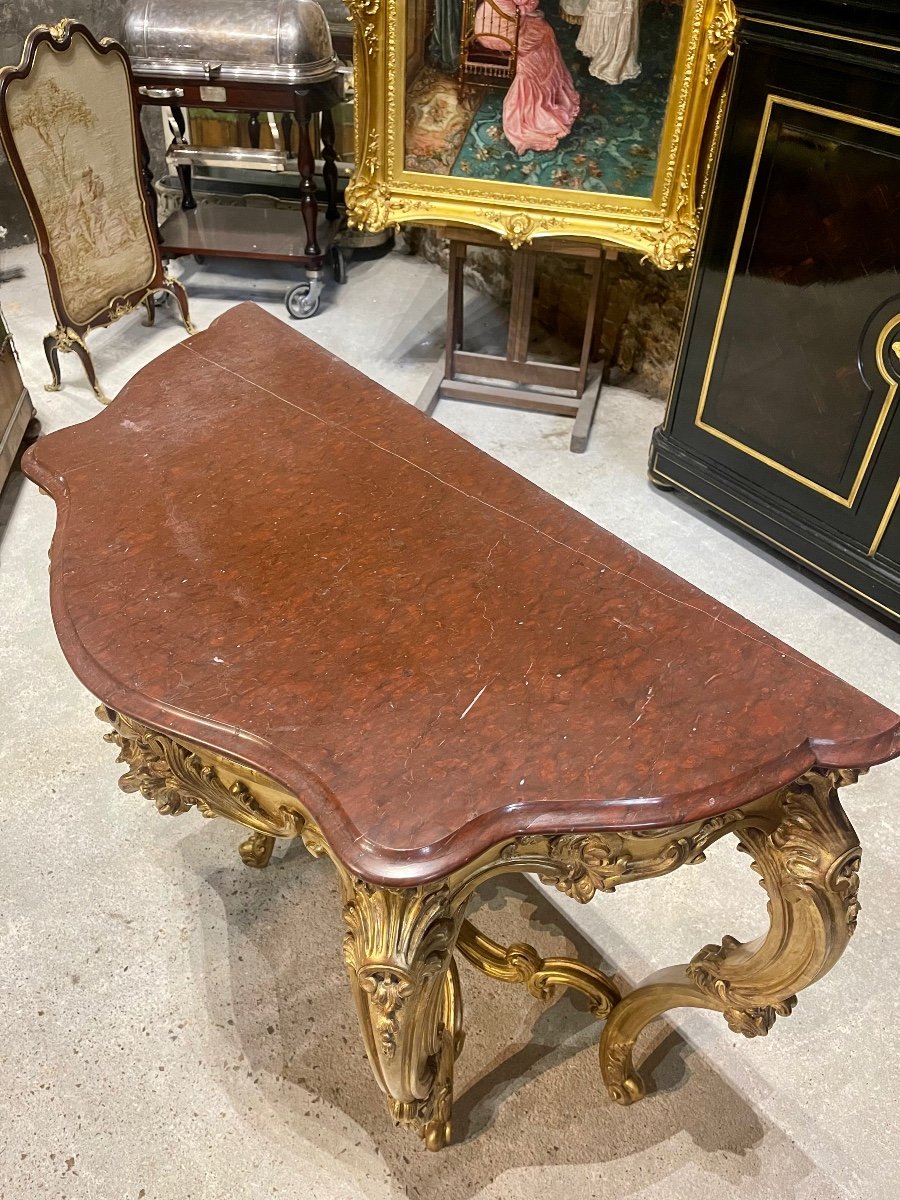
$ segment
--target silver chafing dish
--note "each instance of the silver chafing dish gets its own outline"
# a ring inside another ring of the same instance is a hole
[[[129,0],[125,9],[125,43],[137,74],[206,81],[267,82],[294,85],[321,82],[332,78],[340,66],[334,52],[328,18],[316,0]],[[328,0],[331,7],[341,6],[339,0]]]
[[[293,318],[307,318],[316,312],[329,259],[335,280],[343,283],[345,273],[339,217],[339,179],[333,110],[343,103],[348,70],[335,55],[335,47],[348,63],[352,55],[352,25],[342,0],[225,0],[126,0],[124,10],[125,44],[131,58],[136,103],[165,108],[173,140],[166,154],[178,174],[182,194],[180,208],[166,215],[159,232],[167,258],[189,255],[233,257],[297,263],[307,267],[307,280],[289,290],[284,301]],[[205,172],[208,183],[246,183],[248,174],[269,172],[272,180],[289,172],[295,162],[299,187],[293,208],[231,205],[213,187],[198,201],[193,192],[194,170]],[[249,113],[249,147],[192,144],[187,136],[188,112],[198,109]],[[315,148],[310,135],[321,143],[320,171],[325,193],[324,223],[318,222]],[[276,149],[260,148],[261,112],[272,130]],[[295,130],[298,154],[290,149]]]

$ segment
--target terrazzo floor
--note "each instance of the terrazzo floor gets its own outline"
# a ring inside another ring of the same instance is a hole
[[[237,830],[193,817],[160,820],[140,798],[119,793],[114,755],[55,642],[48,609],[46,555],[54,524],[53,503],[15,473],[0,496],[0,1067],[0,1195],[5,1200],[256,1200],[265,1196],[327,1200],[520,1200],[525,1197],[589,1200],[894,1200],[900,1193],[900,1103],[897,1086],[900,938],[894,825],[900,781],[897,763],[875,770],[845,797],[865,849],[860,929],[843,960],[767,1038],[745,1042],[710,1013],[674,1013],[647,1036],[655,1093],[631,1110],[612,1105],[600,1087],[596,1063],[597,1028],[576,997],[545,1004],[463,968],[470,1038],[460,1064],[455,1145],[435,1156],[389,1123],[363,1058],[339,953],[340,916],[329,868],[292,846],[264,873],[249,872],[237,859]],[[570,455],[566,419],[442,402],[435,418],[883,702],[900,708],[900,649],[897,635],[871,615],[672,494],[655,492],[644,479],[648,441],[663,407],[633,392],[605,389],[587,454]],[[718,844],[705,865],[623,889],[583,909],[525,882],[484,894],[479,922],[506,942],[528,937],[549,953],[574,945],[631,981],[724,935],[752,936],[764,928],[764,899],[753,874],[728,844]],[[346,288],[327,292],[321,312],[301,330],[407,398],[415,398],[440,351],[445,279],[437,268],[397,252],[379,262],[353,262]],[[47,395],[40,339],[52,323],[36,253],[30,248],[5,253],[2,266],[25,268],[0,294],[45,431],[91,417],[98,409],[72,355],[64,357],[64,391]],[[96,364],[109,393],[182,334],[174,320],[162,313],[153,331],[132,316],[92,338]],[[280,298],[290,274],[259,278],[258,265],[231,268],[227,277],[211,264],[187,275],[197,324],[204,325],[236,299],[255,298],[286,319]],[[479,325],[489,333],[497,317],[485,299],[473,298]]]

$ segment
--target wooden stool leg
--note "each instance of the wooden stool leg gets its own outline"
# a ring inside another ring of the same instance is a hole
[[[446,342],[446,372],[447,378],[455,377],[454,353],[463,347],[464,333],[464,276],[467,253],[467,245],[464,241],[453,239],[450,244],[449,281]]]
[[[574,423],[570,443],[571,453],[582,453],[586,450],[603,382],[603,369],[602,364],[596,379],[587,387],[587,379],[600,294],[605,272],[604,259],[597,259],[591,263],[589,290],[576,389],[576,395],[581,397]]]
[[[576,390],[578,395],[582,394],[586,385],[593,343],[594,331],[598,310],[601,289],[606,272],[604,259],[596,259],[591,265],[587,307],[585,316],[584,333],[579,364],[579,372]]]
[[[305,254],[316,257],[322,253],[317,237],[318,208],[314,178],[315,162],[310,139],[310,116],[304,92],[296,91],[295,96],[295,116],[298,126],[298,165],[301,208],[306,234]]]
[[[443,356],[435,366],[415,403],[416,408],[430,416],[440,397],[441,386],[446,376],[446,361]]]
[[[750,855],[769,898],[770,931],[753,943],[742,944],[730,936],[701,950],[689,963],[655,973],[617,1004],[603,1031],[600,1046],[600,1069],[613,1100],[628,1105],[645,1095],[645,1085],[632,1064],[635,1041],[648,1022],[674,1007],[700,1007],[723,1013],[730,1028],[747,1037],[767,1035],[777,1016],[788,1016],[796,1003],[796,993],[819,979],[837,962],[855,929],[859,907],[857,897],[860,850],[858,839],[840,804],[834,782],[846,782],[841,773],[810,774],[775,796],[771,809],[748,818],[738,829],[739,847]]]
[[[603,382],[602,369],[596,377],[584,391],[574,421],[570,442],[570,451],[574,453],[582,453],[586,451]]]

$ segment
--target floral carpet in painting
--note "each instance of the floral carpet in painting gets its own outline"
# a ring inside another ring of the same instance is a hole
[[[487,88],[449,173],[454,176],[645,197],[651,196],[656,171],[658,151],[683,11],[676,5],[649,3],[642,14],[640,44],[641,75],[635,80],[616,85],[605,84],[589,75],[589,61],[575,46],[579,28],[559,17],[554,0],[547,0],[543,11],[554,29],[561,52],[581,98],[581,111],[570,134],[552,151],[528,151],[519,156],[502,133],[503,90]]]

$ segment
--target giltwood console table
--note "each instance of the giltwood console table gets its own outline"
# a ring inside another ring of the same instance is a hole
[[[277,837],[295,837],[333,862],[343,888],[344,958],[369,1060],[396,1122],[415,1128],[434,1150],[449,1140],[453,1066],[464,1040],[457,953],[497,980],[520,983],[541,998],[560,985],[584,992],[603,1025],[599,1066],[612,1098],[627,1105],[645,1092],[631,1053],[646,1022],[677,1005],[709,1008],[746,1036],[763,1035],[841,955],[856,925],[860,848],[837,795],[863,769],[900,753],[900,719],[455,436],[253,305],[241,305],[151,364],[98,417],[40,440],[25,456],[24,471],[54,496],[60,511],[52,550],[51,601],[60,643],[79,678],[97,695],[127,770],[121,786],[153,800],[160,812],[225,816],[250,829],[240,853],[250,865],[265,866]],[[467,902],[481,882],[505,872],[532,872],[581,903],[618,886],[702,861],[705,848],[724,835],[736,836],[769,893],[770,931],[753,944],[726,938],[621,996],[613,981],[590,966],[484,937],[466,918]]]

